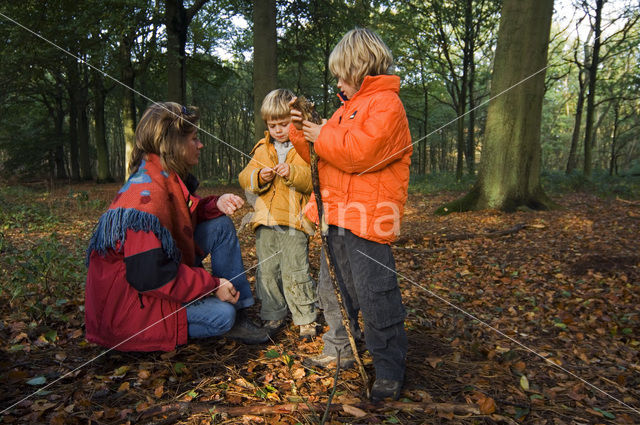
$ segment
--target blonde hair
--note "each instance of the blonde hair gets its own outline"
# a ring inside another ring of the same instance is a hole
[[[164,170],[176,172],[181,178],[185,178],[189,172],[189,167],[184,159],[187,136],[196,131],[199,118],[198,108],[193,107],[186,107],[174,102],[164,102],[162,103],[155,103],[147,108],[137,126],[135,133],[135,143],[129,164],[129,172],[132,174],[136,172],[145,154],[153,153],[160,156]]]
[[[270,120],[281,119],[290,116],[290,110],[289,103],[295,96],[292,91],[285,89],[275,89],[267,94],[264,99],[261,106],[261,114],[264,121]]]
[[[349,84],[359,88],[367,75],[373,76],[393,73],[393,55],[382,39],[374,32],[365,28],[355,28],[345,34],[332,51],[329,58],[329,69],[336,78],[340,78]]]

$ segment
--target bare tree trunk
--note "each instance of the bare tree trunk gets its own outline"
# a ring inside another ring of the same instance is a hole
[[[196,0],[192,6],[187,10],[184,6],[184,0],[165,0],[165,21],[167,36],[167,67],[168,89],[168,100],[184,104],[186,101],[186,45],[188,33],[188,28],[195,14],[203,7],[207,0]]]
[[[475,98],[474,94],[475,66],[475,62],[472,54],[469,69],[469,88],[468,92],[469,100],[469,113],[468,130],[466,158],[467,158],[467,168],[469,175],[475,175],[475,150],[476,146],[475,141]],[[473,45],[471,50],[473,53]]]
[[[80,83],[79,80],[77,65],[75,59],[68,61],[67,62],[68,81],[67,86],[67,90],[69,98],[69,140],[71,179],[75,181],[80,181],[78,134],[78,92]]]
[[[591,58],[591,62],[588,68],[589,73],[588,82],[588,88],[586,118],[584,144],[584,156],[583,173],[585,177],[590,177],[592,169],[592,155],[593,147],[592,143],[595,111],[595,99],[597,76],[597,70],[599,63],[599,56],[600,46],[602,10],[605,0],[596,0],[594,32],[595,38]]]
[[[615,170],[617,175],[617,141],[619,130],[619,119],[620,105],[617,101],[614,106],[614,124],[611,136],[611,147],[610,152],[609,171],[609,175],[613,176]]]
[[[580,133],[582,117],[583,113],[585,88],[586,84],[582,77],[583,73],[581,70],[578,77],[579,87],[574,124],[569,154],[567,162],[566,171],[567,175],[571,174],[577,165],[577,147]]]
[[[95,131],[97,158],[97,183],[103,183],[112,182],[113,179],[110,173],[109,162],[109,157],[106,137],[105,118],[105,92],[103,82],[102,75],[98,74],[94,74],[94,109]]]
[[[88,89],[88,72],[85,72],[82,77],[80,86],[78,104],[78,144],[80,160],[80,171],[82,180],[92,180],[92,171],[89,150],[90,128],[87,109],[88,109],[89,96]]]
[[[253,78],[254,86],[253,90],[254,100],[254,119],[255,137],[260,138],[266,129],[266,126],[261,116],[260,110],[263,99],[269,92],[277,87],[277,66],[276,45],[277,41],[276,28],[276,0],[262,0],[253,3],[254,41],[254,59]]]

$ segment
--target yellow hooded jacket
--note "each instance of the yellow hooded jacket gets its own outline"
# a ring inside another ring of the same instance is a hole
[[[273,226],[280,225],[292,227],[302,231],[309,235],[313,235],[315,226],[302,212],[309,199],[312,189],[310,165],[300,157],[293,147],[288,153],[285,161],[290,167],[290,174],[288,180],[278,175],[270,182],[264,183],[259,177],[260,169],[267,167],[275,167],[278,163],[278,157],[273,143],[267,130],[264,138],[259,141],[251,151],[252,159],[239,175],[239,183],[245,190],[258,196],[255,202],[251,223],[254,231],[259,225]]]

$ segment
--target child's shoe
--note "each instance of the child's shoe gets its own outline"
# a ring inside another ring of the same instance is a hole
[[[308,367],[335,368],[337,364],[337,357],[325,354],[320,354],[313,357],[307,358],[302,361],[303,365]],[[347,355],[341,354],[340,359],[340,368],[345,369],[353,367],[355,363],[355,359],[351,353]]]
[[[300,339],[306,340],[308,341],[312,339],[317,336],[316,329],[317,324],[314,322],[308,324],[300,325]]]

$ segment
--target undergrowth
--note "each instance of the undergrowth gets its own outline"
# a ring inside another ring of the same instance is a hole
[[[612,198],[619,197],[625,199],[640,199],[640,175],[611,176],[603,172],[595,172],[589,179],[578,173],[567,175],[563,172],[557,171],[541,173],[541,183],[544,191],[553,196],[561,196],[568,193],[586,193],[593,194],[602,198]],[[454,173],[439,173],[422,176],[412,175],[410,182],[410,191],[429,194],[445,191],[466,192],[472,188],[476,180],[475,176],[464,175],[461,180],[457,180]]]

